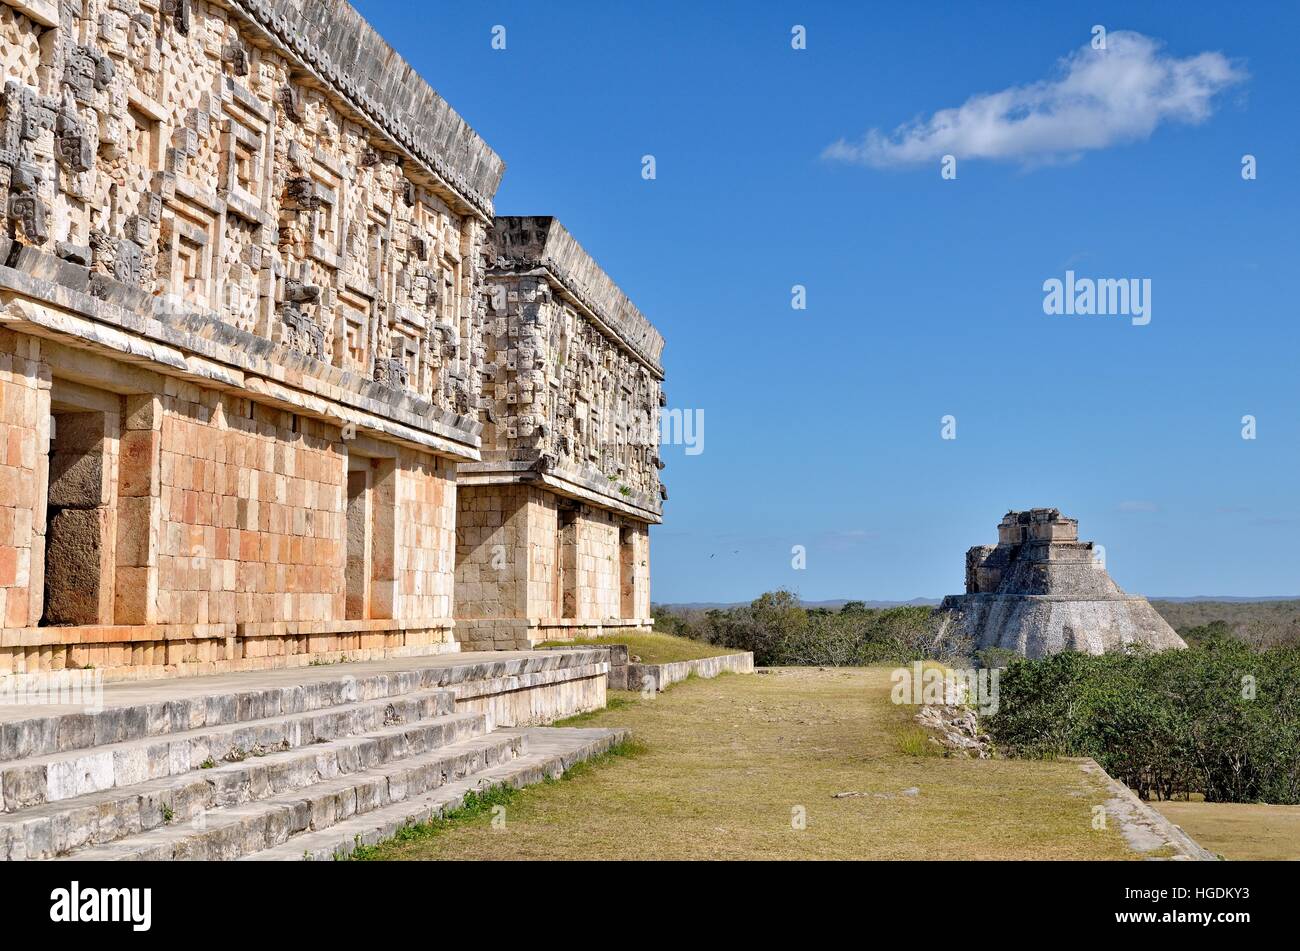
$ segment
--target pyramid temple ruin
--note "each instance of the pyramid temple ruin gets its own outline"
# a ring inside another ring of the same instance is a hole
[[[662,519],[658,437],[663,338],[576,240],[552,217],[496,217],[492,203],[505,166],[484,140],[343,0],[0,0],[0,635],[0,674],[93,667],[111,678],[207,673],[468,649],[525,648],[538,641],[649,625],[649,527]]]
[[[1077,520],[1063,517],[1057,508],[1007,512],[998,527],[998,544],[971,547],[966,554],[966,594],[946,596],[939,609],[977,649],[1000,647],[1035,658],[1067,649],[1097,654],[1134,644],[1159,649],[1187,646],[1144,597],[1127,594],[1108,576],[1100,550],[1091,542],[1079,542]]]

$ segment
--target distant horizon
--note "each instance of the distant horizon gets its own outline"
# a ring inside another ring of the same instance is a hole
[[[1151,602],[1183,602],[1256,603],[1286,601],[1300,601],[1300,594],[1293,595],[1237,596],[1212,596],[1204,595],[1182,596],[1141,595]],[[943,598],[920,597],[898,600],[854,597],[845,598],[810,600],[800,598],[799,603],[805,607],[823,607],[836,606],[855,601],[862,602],[869,606],[926,606],[939,604]],[[759,597],[762,593],[746,600],[732,601],[704,601],[682,602],[652,600],[652,607],[675,608],[703,608],[743,606],[751,603]]]

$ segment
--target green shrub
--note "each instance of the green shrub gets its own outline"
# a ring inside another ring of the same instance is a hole
[[[969,656],[971,646],[958,638],[931,608],[910,606],[882,610],[868,608],[861,602],[849,602],[838,612],[820,608],[804,609],[794,593],[784,590],[766,593],[747,606],[676,615],[656,608],[656,630],[700,640],[736,651],[752,651],[759,666],[853,666],[882,663],[904,664],[927,659],[952,660]]]
[[[1300,649],[1280,648],[1258,651],[1231,637],[1206,639],[1200,647],[1155,653],[1136,651],[1095,656],[1066,652],[1041,660],[1012,662],[1000,676],[998,712],[982,722],[1000,749],[1017,756],[1088,755],[1144,798],[1167,798],[1201,792],[1207,801],[1300,804]]]
[[[999,647],[988,647],[974,651],[974,657],[977,667],[991,669],[1004,668],[1022,657],[1017,651]]]

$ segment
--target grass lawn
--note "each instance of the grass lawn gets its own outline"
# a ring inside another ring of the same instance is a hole
[[[1172,801],[1151,804],[1169,819],[1179,825],[1205,848],[1230,860],[1300,860],[1300,806]]]
[[[658,664],[711,657],[736,652],[730,649],[682,637],[655,632],[614,634],[601,638],[587,638],[570,641],[549,641],[543,647],[584,646],[606,646],[610,644],[627,644],[630,654],[640,658],[632,662],[648,664]]]
[[[894,706],[888,700],[889,670],[875,669],[786,669],[770,673],[689,680],[650,700],[631,693],[610,693],[610,708],[565,721],[573,724],[630,726],[635,739],[632,749],[580,770],[574,776],[513,793],[505,805],[504,827],[494,828],[490,814],[470,814],[429,834],[389,843],[369,852],[367,857],[393,859],[743,859],[747,858],[1118,859],[1135,857],[1116,830],[1093,831],[1090,808],[1105,799],[1099,785],[1072,762],[949,759],[930,754],[911,721],[912,708]],[[807,828],[792,828],[792,815],[802,808]]]

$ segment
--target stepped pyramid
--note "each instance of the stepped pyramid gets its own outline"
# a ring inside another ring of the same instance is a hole
[[[972,547],[966,555],[966,594],[946,596],[940,607],[979,648],[1002,647],[1035,658],[1067,649],[1096,654],[1135,644],[1161,649],[1187,646],[1144,597],[1126,594],[1108,575],[1099,547],[1078,540],[1077,520],[1063,517],[1058,509],[1009,511],[998,526],[998,544]]]

